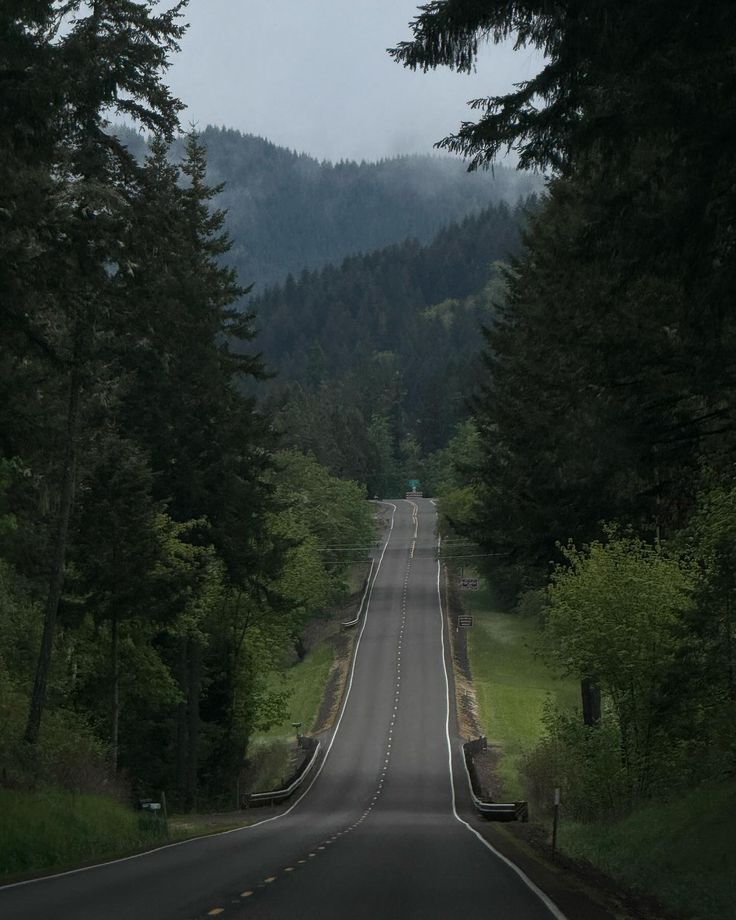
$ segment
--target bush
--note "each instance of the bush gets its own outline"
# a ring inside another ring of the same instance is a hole
[[[124,800],[128,794],[127,783],[112,771],[106,746],[100,741],[84,718],[73,712],[61,709],[47,709],[38,742],[31,748],[22,739],[28,703],[26,696],[15,690],[9,679],[0,672],[0,785],[7,788],[33,790],[48,786],[55,786],[71,791],[108,794]]]
[[[613,720],[605,720],[595,726],[585,726],[578,715],[571,715],[557,711],[548,706],[544,716],[545,735],[538,745],[522,758],[520,769],[528,798],[537,813],[544,815],[551,814],[555,788],[559,787],[566,814],[582,821],[622,812],[630,803],[626,773],[621,762],[621,739]]]

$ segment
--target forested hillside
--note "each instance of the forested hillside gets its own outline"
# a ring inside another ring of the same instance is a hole
[[[482,341],[481,326],[492,319],[495,302],[503,295],[497,262],[508,259],[518,250],[523,223],[538,203],[532,199],[512,207],[500,203],[443,229],[428,245],[412,240],[375,252],[346,259],[340,266],[330,266],[292,278],[250,302],[260,328],[258,339],[265,363],[279,374],[268,390],[280,393],[282,421],[289,439],[312,452],[334,472],[367,483],[371,493],[400,493],[406,477],[417,477],[422,456],[445,445],[457,423],[468,415],[467,399],[475,384]]]
[[[445,155],[397,157],[376,162],[321,162],[305,154],[287,150],[264,139],[229,129],[208,127],[199,135],[208,155],[208,181],[212,184],[226,183],[215,202],[227,212],[226,227],[234,243],[227,259],[236,269],[243,284],[254,284],[256,293],[294,273],[341,261],[347,255],[375,250],[411,237],[426,243],[445,225],[502,200],[511,204],[541,187],[540,177],[500,166],[491,173],[468,174],[463,160]],[[119,127],[116,132],[137,156],[143,156],[146,147],[141,135]],[[173,156],[181,156],[181,144],[174,144]]]

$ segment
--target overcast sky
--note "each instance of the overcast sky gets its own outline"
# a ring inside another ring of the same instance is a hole
[[[484,53],[475,75],[459,75],[446,69],[425,74],[412,72],[393,62],[384,49],[410,37],[408,24],[417,11],[417,0],[191,0],[186,17],[191,27],[167,76],[174,92],[189,106],[181,121],[228,126],[266,137],[280,145],[327,159],[373,159],[403,153],[431,151],[433,143],[456,129],[462,119],[472,117],[465,105],[468,99],[508,91],[513,83],[534,76],[540,59],[528,51],[513,53],[510,47],[491,47]]]

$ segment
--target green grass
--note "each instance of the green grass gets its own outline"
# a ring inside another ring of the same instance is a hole
[[[106,796],[56,791],[47,791],[34,793],[0,789],[0,877],[5,877],[77,865],[86,861],[110,858],[163,842],[167,839],[163,822],[148,814],[135,811]]]
[[[502,752],[499,771],[506,796],[514,799],[523,798],[524,794],[518,771],[519,760],[522,754],[533,746],[542,734],[542,716],[545,703],[550,697],[564,707],[573,707],[578,704],[579,689],[573,681],[557,679],[534,651],[540,630],[535,619],[495,610],[490,592],[485,589],[464,595],[466,607],[474,615],[474,626],[469,630],[468,645],[473,682],[478,700],[480,719],[489,741],[499,745]]]
[[[657,898],[665,905],[693,920],[736,920],[733,883],[736,876],[736,786],[732,783],[698,789],[671,802],[648,804],[617,820],[585,824],[562,819],[558,846],[570,856],[587,860],[622,885]],[[474,626],[469,632],[469,655],[482,723],[489,739],[501,745],[502,753],[499,771],[510,799],[524,794],[517,769],[520,755],[538,740],[542,732],[541,718],[545,702],[550,696],[562,707],[579,707],[578,683],[557,679],[534,652],[540,632],[535,619],[497,611],[487,590],[463,596],[467,607],[474,617]]]
[[[253,735],[249,747],[249,755],[256,765],[256,772],[249,782],[250,791],[267,791],[276,787],[290,773],[291,755],[291,743],[296,736],[292,722],[302,722],[300,733],[309,733],[313,727],[319,710],[334,658],[333,647],[324,641],[311,649],[302,661],[295,663],[282,673],[274,673],[272,677],[272,689],[276,691],[286,690],[289,695],[287,707],[289,712],[288,717],[268,730]]]
[[[283,722],[273,726],[267,731],[254,736],[256,743],[279,739],[293,738],[295,731],[291,722],[302,722],[301,733],[309,733],[317,716],[334,657],[332,645],[325,643],[319,643],[307,653],[303,660],[291,665],[285,672],[273,674],[273,690],[285,688],[290,697],[287,704],[289,715]]]
[[[736,872],[736,785],[730,783],[695,790],[672,802],[648,805],[615,822],[603,824],[583,824],[561,821],[559,841],[563,850],[573,856],[587,859],[605,872],[633,889],[655,896],[665,904],[695,920],[733,920],[736,916],[736,903],[734,899]]]

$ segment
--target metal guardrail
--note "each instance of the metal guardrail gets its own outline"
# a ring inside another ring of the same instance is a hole
[[[375,563],[375,559],[371,559],[371,566],[366,580],[363,594],[359,608],[355,618],[351,620],[342,623],[342,628],[349,628],[357,625],[360,619],[368,592]]]
[[[304,762],[297,775],[293,781],[285,788],[268,792],[252,793],[246,796],[244,803],[246,807],[250,805],[268,804],[283,801],[293,794],[300,786],[310,773],[318,758],[321,747],[321,742],[316,740],[313,753],[310,759]],[[311,742],[315,739],[308,739]]]
[[[483,737],[464,743],[461,747],[461,751],[471,797],[474,806],[478,813],[489,820],[502,822],[515,821],[528,822],[528,805],[526,801],[507,803],[502,803],[485,800],[476,793],[477,778],[475,784],[473,778],[475,771],[473,761],[474,755],[487,750],[487,739]]]

